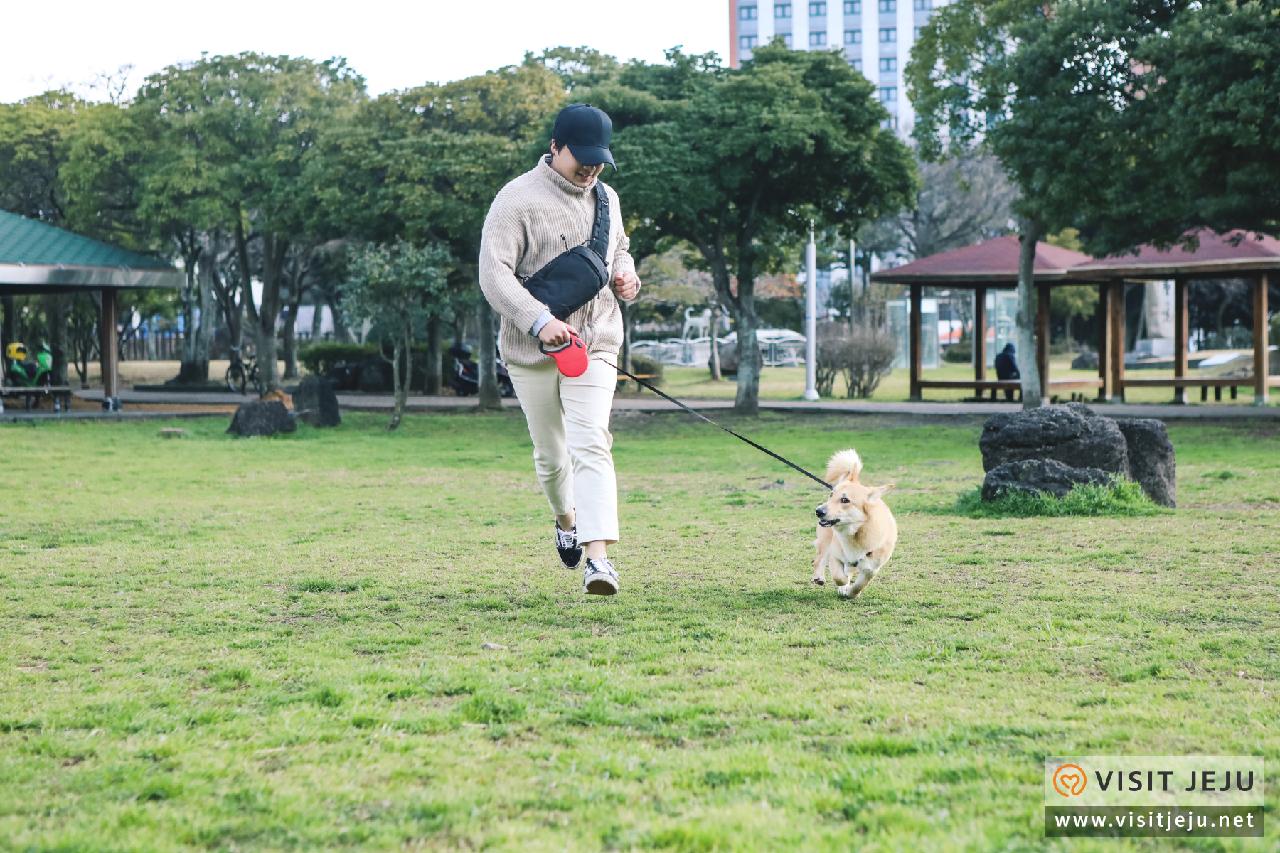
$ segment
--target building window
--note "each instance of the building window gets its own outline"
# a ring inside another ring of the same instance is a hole
[[[896,0],[879,0],[878,6],[881,13],[891,13],[896,11]]]
[[[785,33],[781,34],[781,38],[785,47],[790,48],[792,47],[792,38],[791,33]]]
[[[896,116],[891,116],[890,118],[886,119],[881,122],[881,128],[888,130],[896,130],[898,126],[898,121]]]
[[[852,68],[856,71],[861,72],[862,68],[862,63],[861,59],[853,59],[849,61]]]
[[[879,98],[880,102],[885,104],[896,103],[897,99],[897,87],[889,86],[879,87]]]
[[[881,28],[879,31],[879,39],[880,43],[896,43],[896,28]]]
[[[739,8],[739,16],[740,20],[753,20],[757,19],[757,7],[753,5],[744,5]]]
[[[914,0],[914,9],[918,11],[927,11],[932,9],[932,0]]]
[[[809,34],[809,46],[812,48],[823,47],[827,47],[827,35],[825,31],[811,31]]]
[[[882,58],[879,61],[879,67],[881,72],[896,72],[897,65],[896,58],[892,57]]]
[[[843,10],[845,15],[861,15],[861,0],[845,0],[843,4]]]
[[[918,41],[920,38],[923,28],[917,25],[914,29],[914,38]]]
[[[844,43],[847,45],[854,45],[862,43],[862,34],[860,30],[846,30],[844,33]]]
[[[810,2],[808,5],[810,17],[825,17],[827,14],[827,3],[822,0],[818,0],[818,2]]]
[[[785,19],[791,17],[791,4],[778,4],[774,6],[774,17],[777,19]]]
[[[743,35],[739,37],[739,46],[741,50],[750,50],[755,48],[757,44],[757,35]]]

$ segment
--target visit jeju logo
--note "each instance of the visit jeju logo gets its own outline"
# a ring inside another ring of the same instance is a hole
[[[1055,791],[1062,796],[1068,798],[1078,796],[1083,793],[1087,784],[1086,772],[1078,764],[1065,764],[1058,767],[1053,774],[1052,783]]]

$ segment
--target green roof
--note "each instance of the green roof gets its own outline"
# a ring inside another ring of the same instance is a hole
[[[126,250],[38,221],[6,211],[0,211],[0,264],[96,267],[172,270],[172,265],[162,260],[139,253]]]

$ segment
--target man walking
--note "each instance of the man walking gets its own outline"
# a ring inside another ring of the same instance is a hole
[[[618,591],[618,574],[607,555],[607,545],[618,542],[617,493],[609,421],[617,377],[614,367],[624,334],[618,300],[633,302],[641,288],[628,247],[616,192],[598,181],[605,165],[615,166],[610,150],[612,122],[603,111],[585,104],[571,104],[557,115],[549,152],[533,168],[508,183],[497,195],[485,219],[478,276],[485,297],[501,319],[499,347],[527,422],[534,449],[535,470],[555,517],[555,545],[564,566],[576,569],[586,551],[583,588],[589,594],[612,595]],[[609,285],[562,321],[526,289],[523,281],[572,248],[589,244],[598,209],[607,211],[608,238],[603,258]],[[586,371],[570,378],[540,349],[569,342],[574,335],[583,341],[590,359]],[[596,191],[607,193],[602,207],[597,201]]]

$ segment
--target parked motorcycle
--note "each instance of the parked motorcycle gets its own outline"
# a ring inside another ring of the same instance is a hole
[[[31,388],[51,385],[53,373],[53,355],[47,344],[42,344],[33,359],[25,344],[21,342],[12,342],[6,348],[6,366],[5,381],[14,386]]]
[[[479,381],[479,364],[473,359],[469,348],[456,344],[450,348],[449,353],[452,360],[453,368],[448,377],[447,383],[458,396],[468,396],[478,393]],[[515,391],[508,370],[499,358],[496,365],[496,370],[501,396],[506,397],[515,397]]]

